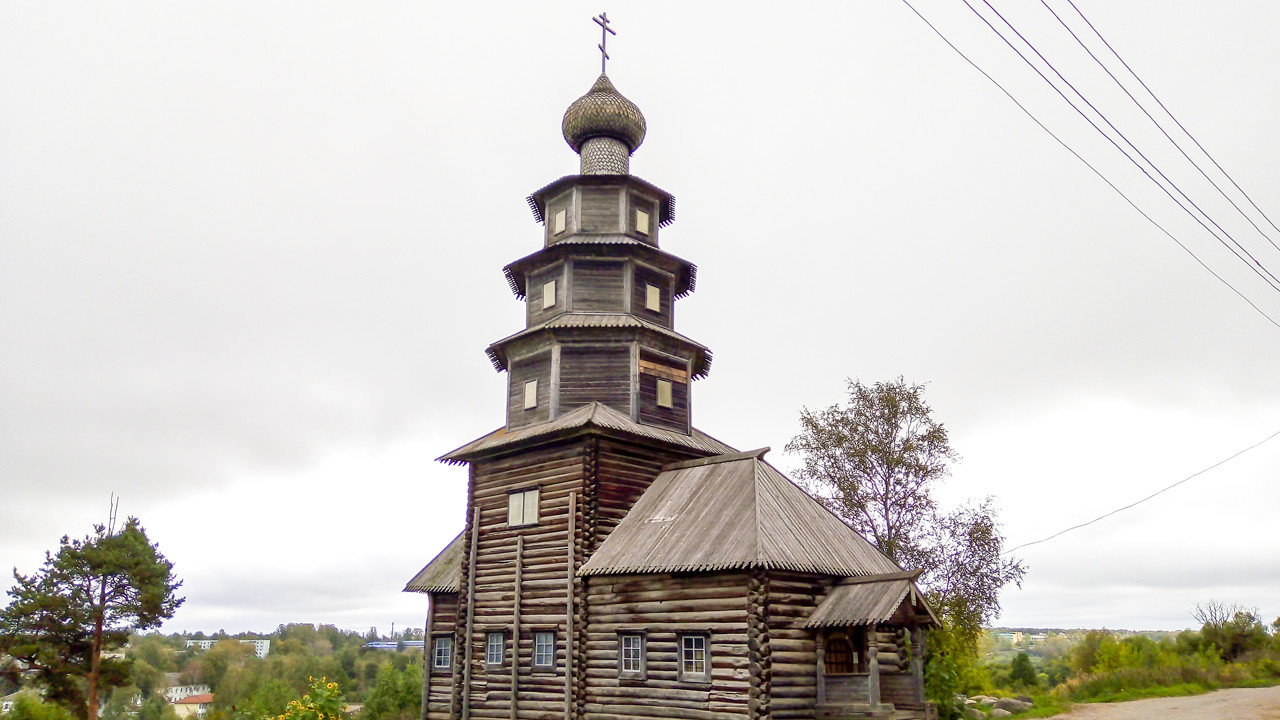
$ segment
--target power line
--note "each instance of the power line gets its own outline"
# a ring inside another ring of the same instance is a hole
[[[1222,188],[1201,166],[1196,160],[1192,159],[1182,146],[1131,92],[1109,68],[1045,0],[1040,2],[1075,41],[1112,80],[1178,151],[1258,233],[1274,247],[1280,251],[1280,247],[1258,225]],[[1130,73],[1145,88],[1147,87],[1101,36],[1079,9],[1072,6],[1084,21],[1120,61]],[[1201,146],[1201,150],[1234,185],[1235,182]],[[1172,115],[1148,89],[1147,91],[1174,121],[1178,122]],[[1252,199],[1236,184],[1237,189],[1252,203]],[[1270,220],[1255,204],[1254,206],[1270,223]]]
[[[977,17],[1011,49],[1074,110],[1197,223],[1237,258],[1248,267],[1274,290],[1280,293],[1280,280],[1266,268],[1234,238],[1183,192],[1179,186],[1170,179],[1121,131],[1068,80],[1057,69],[1030,41],[987,0],[982,0],[1008,28],[1045,63],[1051,71],[1105,123],[1175,191],[1233,244],[1239,251],[1233,249],[1167,188],[1154,177],[1077,105],[999,30],[967,0],[962,0],[971,11]],[[1241,256],[1242,251],[1248,260]]]
[[[998,81],[962,51],[907,0],[901,1],[946,44],[964,60],[994,85],[1029,118],[1067,151],[1087,167],[1145,219],[1181,248],[1216,279],[1244,301],[1269,322],[1280,329],[1280,323],[1269,315],[1228,281],[1212,269],[1188,247],[1143,210],[1099,170],[1072,148],[1042,122]]]
[[[1279,233],[1280,229],[1271,219],[1256,203],[1253,199],[1182,124],[1110,44],[1071,0],[1066,0],[1099,39],[1133,77],[1178,127],[1214,165],[1248,201],[1251,206]],[[1271,241],[1274,247],[1275,242]]]
[[[1073,530],[1082,528],[1123,511],[1132,508],[1174,488],[1194,478],[1220,466],[1239,456],[1264,444],[1280,435],[1280,429],[1266,438],[1227,457],[1154,493],[1134,502],[1106,513],[1086,522],[1067,528],[1042,539],[1021,544],[1001,553],[1001,555],[1006,555],[1019,549],[1049,541]]]

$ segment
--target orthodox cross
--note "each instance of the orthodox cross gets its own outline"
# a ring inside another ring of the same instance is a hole
[[[593,18],[593,21],[602,28],[602,40],[598,47],[602,55],[602,74],[606,73],[606,62],[609,58],[606,48],[607,38],[610,34],[617,35],[616,31],[609,27],[609,20],[606,13],[602,12],[600,16]]]

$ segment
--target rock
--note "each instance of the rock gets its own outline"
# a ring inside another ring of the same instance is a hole
[[[986,707],[991,707],[996,703],[996,699],[988,696],[980,696],[976,698],[979,702],[979,703]]]
[[[1032,705],[1031,703],[1022,701],[1017,699],[1001,698],[995,702],[995,708],[1012,712],[1021,712],[1029,709]]]
[[[972,698],[963,698],[963,702],[966,707],[972,707],[977,705],[978,701]]]
[[[991,717],[995,718],[1000,717],[1009,717],[1013,715],[1013,713],[1009,711],[1000,708],[992,709]]]
[[[970,720],[986,720],[987,715],[975,707],[969,707],[964,712],[964,717]]]
[[[1033,704],[1033,699],[1029,696],[1025,695],[1018,695],[1015,699],[1029,704]]]

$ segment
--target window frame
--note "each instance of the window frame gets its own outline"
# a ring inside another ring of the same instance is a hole
[[[677,657],[677,679],[682,682],[706,684],[711,683],[711,663],[710,638],[708,633],[698,633],[682,633],[678,634]],[[686,641],[700,641],[702,657],[701,656],[702,672],[696,672],[686,669]]]
[[[523,410],[529,410],[536,409],[538,405],[537,401],[538,385],[538,379],[534,378],[525,382],[524,387]]]
[[[451,673],[453,669],[454,646],[454,638],[452,634],[436,634],[432,636],[431,672],[443,672],[447,671]],[[446,661],[443,665],[439,663],[442,645],[446,655]]]
[[[495,631],[491,631],[486,632],[485,651],[485,666],[488,668],[504,668],[507,655],[507,649],[506,632],[501,630]],[[498,660],[494,663],[493,658],[494,643],[495,639],[497,640]]]
[[[645,680],[647,675],[647,639],[645,631],[628,630],[618,632],[618,656],[617,660],[618,678],[626,680]],[[638,644],[637,668],[627,669],[627,640],[636,640]]]
[[[546,310],[554,308],[557,303],[557,280],[553,278],[543,283],[542,289],[541,309]]]
[[[533,630],[533,640],[531,646],[531,667],[534,672],[545,673],[552,673],[556,672],[557,634],[556,629],[546,628]],[[550,663],[539,663],[539,641],[550,636]]]
[[[651,312],[661,313],[662,309],[662,287],[646,281],[645,300],[645,309]]]
[[[540,520],[540,486],[533,486],[508,492],[507,516],[507,527],[529,527],[538,525]],[[512,523],[514,499],[520,497],[520,517],[518,522]],[[533,498],[532,509],[532,516],[530,520],[530,498]]]
[[[567,224],[567,209],[561,208],[554,211],[552,225],[553,235],[558,235],[565,232]]]

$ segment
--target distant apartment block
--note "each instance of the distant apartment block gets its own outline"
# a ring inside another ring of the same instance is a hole
[[[192,696],[211,693],[211,689],[209,685],[205,684],[199,684],[195,685],[182,685],[169,687],[163,691],[165,698],[172,704],[184,699]]]
[[[259,639],[257,640],[240,640],[239,642],[253,645],[255,649],[255,653],[258,658],[263,659],[269,654],[271,641],[266,639]],[[219,642],[219,640],[187,640],[186,647],[197,646],[204,650],[208,650]]]

